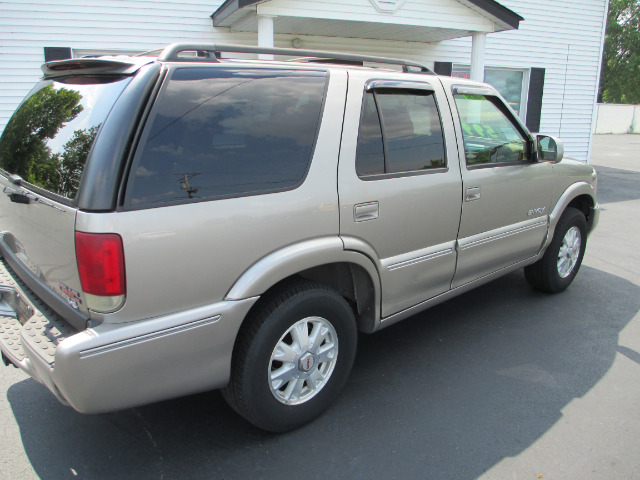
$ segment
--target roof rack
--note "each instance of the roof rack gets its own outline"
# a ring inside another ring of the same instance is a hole
[[[346,62],[365,62],[395,65],[401,65],[404,72],[410,72],[409,67],[419,68],[419,73],[436,75],[431,69],[419,63],[409,60],[336,52],[298,49],[224,44],[207,44],[175,43],[166,47],[158,57],[158,61],[194,61],[217,62],[221,52],[238,53],[267,54],[300,57],[309,57],[313,59],[334,60]],[[186,58],[178,55],[185,51],[197,51],[199,56]],[[309,61],[309,58],[304,58],[299,61]]]

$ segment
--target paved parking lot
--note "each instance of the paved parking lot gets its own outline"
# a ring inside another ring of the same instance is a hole
[[[371,336],[361,336],[356,364],[349,383],[333,409],[311,425],[284,435],[269,435],[251,427],[228,408],[217,391],[106,415],[84,416],[62,406],[40,385],[15,369],[0,367],[0,479],[288,479],[539,479],[632,479],[640,477],[640,136],[597,136],[591,160],[600,173],[600,201],[603,207],[599,229],[591,236],[582,269],[570,289],[554,297],[531,290],[518,271]]]

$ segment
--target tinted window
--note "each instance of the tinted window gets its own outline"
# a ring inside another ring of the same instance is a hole
[[[438,111],[432,92],[394,89],[382,89],[366,93],[359,133],[356,165],[357,175],[364,176],[375,174],[410,172],[445,167],[444,143]]]
[[[300,184],[307,171],[319,121],[326,78],[326,73],[259,69],[183,68],[175,71],[156,105],[151,126],[145,134],[144,146],[133,164],[130,200],[132,205],[149,205],[273,192],[293,188]]]
[[[40,83],[12,116],[0,140],[0,168],[11,174],[16,174],[32,184],[71,199],[76,196],[84,166],[97,133],[119,95],[131,78],[77,76],[53,81],[48,80]]]
[[[480,165],[509,164],[524,162],[528,159],[527,148],[528,143],[524,136],[509,119],[501,106],[498,99],[482,95],[456,94],[455,99],[459,114],[464,138],[466,162],[469,166]]]
[[[378,113],[374,96],[372,93],[367,93],[365,98],[358,138],[356,167],[358,175],[362,176],[385,173],[384,151],[380,119]]]

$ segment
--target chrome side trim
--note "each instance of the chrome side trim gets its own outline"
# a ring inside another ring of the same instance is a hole
[[[80,359],[98,355],[149,341],[158,339],[210,324],[220,321],[221,315],[214,316],[191,322],[185,324],[167,328],[125,340],[115,342],[101,346],[79,351]]]
[[[407,267],[447,255],[452,254],[455,246],[455,241],[452,241],[417,251],[411,252],[382,260],[382,266],[391,271]]]
[[[546,216],[544,216],[525,221],[505,227],[478,234],[458,240],[458,244],[461,250],[465,250],[492,242],[501,239],[528,231],[534,229],[547,226],[548,220]]]

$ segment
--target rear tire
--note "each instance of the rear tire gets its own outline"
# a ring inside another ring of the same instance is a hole
[[[352,309],[343,297],[333,290],[311,281],[303,280],[274,292],[259,305],[240,332],[235,348],[230,383],[222,392],[225,399],[235,411],[259,428],[274,432],[282,432],[298,428],[322,414],[338,394],[346,382],[354,361],[357,342],[356,322]]]
[[[564,290],[571,284],[579,269],[585,252],[587,236],[587,224],[584,214],[578,209],[568,207],[559,220],[551,243],[540,260],[524,269],[526,281],[535,288],[550,293],[557,293]]]

